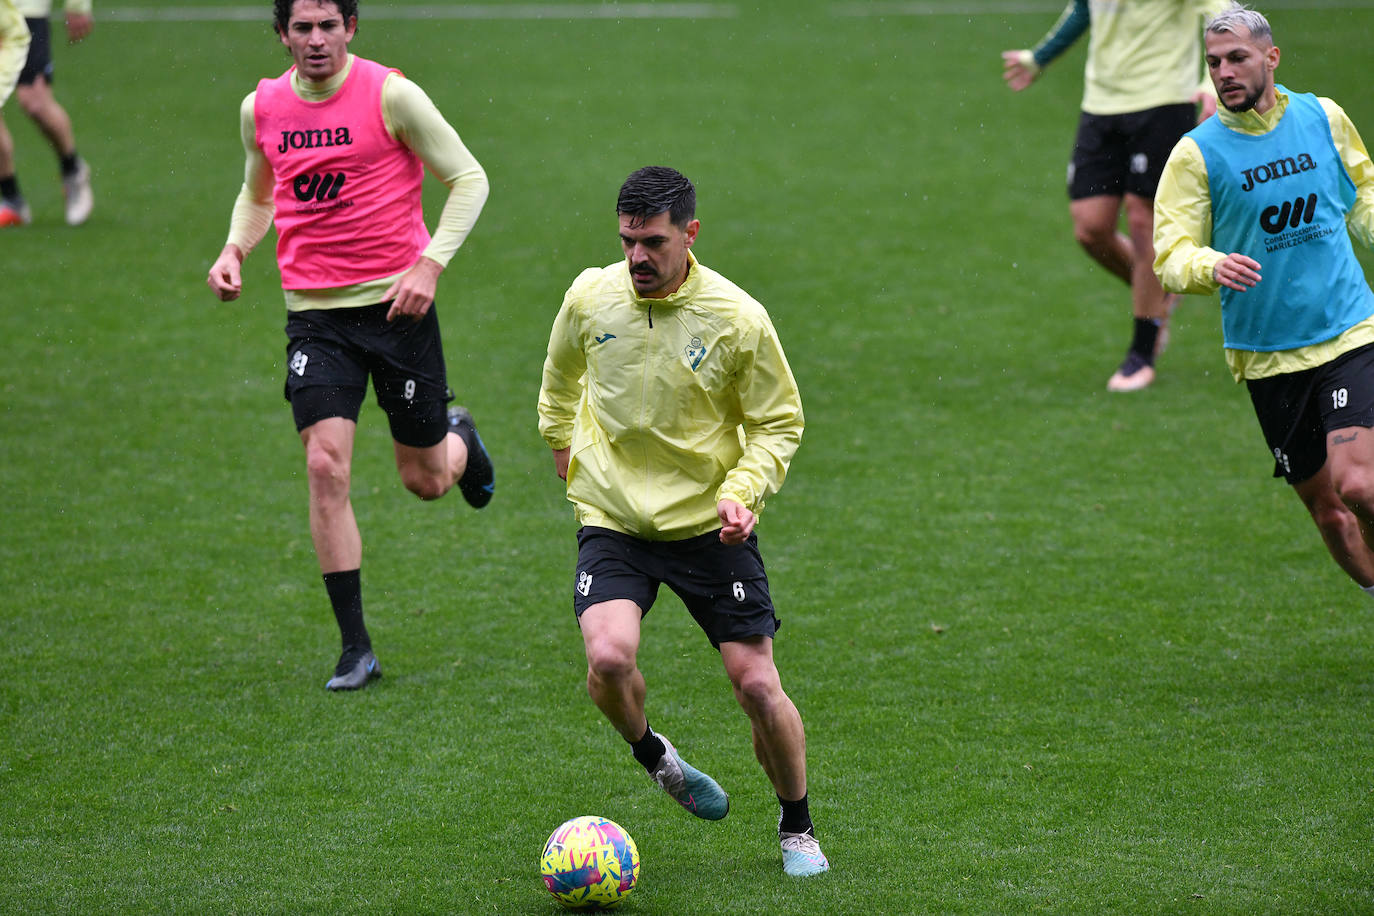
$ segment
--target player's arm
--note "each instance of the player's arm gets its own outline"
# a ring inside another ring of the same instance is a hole
[[[727,543],[741,542],[753,527],[754,515],[761,511],[766,498],[780,489],[804,428],[804,418],[799,391],[773,326],[766,316],[742,336],[735,381],[744,417],[745,448],[739,461],[727,474],[716,495],[722,526],[721,539]],[[741,515],[721,502],[734,502],[748,512]]]
[[[64,3],[65,23],[69,43],[78,43],[91,33],[93,26],[92,0],[68,0]]]
[[[265,236],[272,223],[274,215],[273,190],[274,180],[270,164],[257,144],[254,117],[255,93],[250,93],[240,107],[240,137],[245,153],[245,177],[231,215],[229,234],[223,249],[210,269],[207,283],[223,302],[238,298],[242,287],[240,266],[244,258]]]
[[[556,318],[549,338],[538,401],[539,433],[552,450],[557,475],[566,480],[569,465],[575,415],[582,396],[586,365],[585,354],[581,345],[574,293],[570,287]]]
[[[12,92],[26,60],[31,38],[29,30],[22,15],[15,6],[12,0],[0,0],[0,107],[4,104]]]
[[[1213,218],[1205,160],[1195,141],[1185,136],[1175,147],[1166,163],[1155,198],[1153,241],[1156,253],[1153,268],[1166,292],[1210,294],[1222,286],[1242,292],[1261,281],[1260,263],[1242,253],[1224,253],[1210,247]]]
[[[1367,248],[1374,249],[1374,165],[1358,131],[1340,106],[1326,98],[1319,99],[1327,115],[1334,142],[1343,164],[1357,191],[1356,199],[1346,217],[1347,227],[1352,236]]]
[[[1200,63],[1200,73],[1199,82],[1191,97],[1191,101],[1198,106],[1198,124],[1203,122],[1217,111],[1217,100],[1216,89],[1204,65]],[[1203,29],[1210,18],[1228,7],[1233,0],[1197,0],[1194,6],[1199,29]]]
[[[388,127],[396,138],[413,150],[431,173],[449,188],[449,194],[430,242],[415,265],[394,284],[385,297],[393,302],[388,319],[401,315],[421,317],[433,303],[438,277],[471,231],[488,196],[489,186],[485,171],[419,85],[393,73],[383,87],[383,111]]]
[[[1008,50],[1002,53],[1004,68],[1003,78],[1014,91],[1024,90],[1037,78],[1043,68],[1066,51],[1090,26],[1090,13],[1087,0],[1070,0],[1056,24],[1033,49]]]

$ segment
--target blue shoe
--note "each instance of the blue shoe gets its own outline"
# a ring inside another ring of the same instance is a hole
[[[728,796],[715,780],[684,762],[667,738],[660,734],[660,738],[665,746],[665,752],[650,775],[658,784],[684,808],[698,817],[709,820],[720,820],[728,814],[729,802]]]
[[[829,871],[830,865],[813,834],[808,831],[803,833],[792,833],[780,832],[780,837],[784,871],[787,875],[795,877],[809,877]]]
[[[336,667],[335,674],[326,684],[327,689],[333,691],[358,689],[366,685],[371,679],[381,677],[382,673],[378,662],[372,651],[350,647],[345,649]]]
[[[463,406],[451,406],[447,412],[449,428],[463,440],[468,452],[467,464],[463,477],[457,482],[464,499],[473,507],[480,509],[490,502],[494,493],[494,466],[477,430],[470,412]]]

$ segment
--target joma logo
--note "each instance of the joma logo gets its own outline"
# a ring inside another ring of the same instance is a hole
[[[1316,164],[1309,154],[1303,153],[1296,157],[1287,157],[1242,170],[1245,182],[1241,189],[1244,193],[1251,191],[1255,186],[1317,168]]]
[[[352,145],[353,141],[347,127],[339,127],[313,130],[281,131],[281,143],[276,147],[278,153],[284,153],[290,150]]]

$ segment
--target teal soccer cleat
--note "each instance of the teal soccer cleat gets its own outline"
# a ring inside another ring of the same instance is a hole
[[[667,738],[659,734],[666,750],[651,774],[654,781],[688,811],[701,818],[709,820],[719,820],[725,817],[729,808],[729,797],[716,781],[683,761]]]

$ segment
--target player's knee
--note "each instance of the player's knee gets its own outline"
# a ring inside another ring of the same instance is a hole
[[[421,499],[427,501],[437,500],[445,494],[449,488],[448,483],[441,476],[417,472],[412,472],[403,475],[403,483],[406,489]]]
[[[612,682],[621,680],[632,675],[636,667],[635,654],[617,643],[609,640],[591,640],[586,647],[589,682]]]
[[[49,96],[45,93],[36,90],[30,86],[30,91],[16,91],[15,95],[20,107],[29,118],[36,119],[42,118],[47,109]]]
[[[1334,484],[1343,504],[1359,516],[1365,518],[1374,518],[1374,474],[1363,468],[1347,470]]]
[[[347,485],[350,474],[349,463],[346,456],[339,450],[324,443],[313,443],[307,447],[306,454],[307,473],[313,485]]]
[[[1152,211],[1135,208],[1128,209],[1126,224],[1130,237],[1134,240],[1149,240],[1152,245],[1153,227],[1153,216]]]
[[[751,716],[766,716],[783,701],[784,696],[776,669],[770,666],[752,666],[732,676],[732,684],[741,707]]]
[[[1103,224],[1092,221],[1074,221],[1074,233],[1076,241],[1084,248],[1090,251],[1104,250],[1115,244],[1115,225]]]

